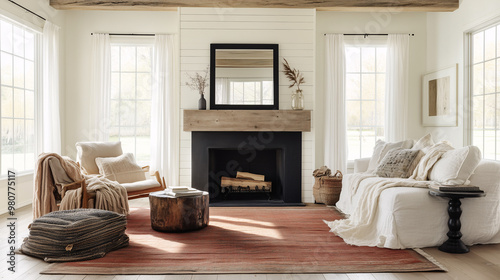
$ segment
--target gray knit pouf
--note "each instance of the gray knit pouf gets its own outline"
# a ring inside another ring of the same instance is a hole
[[[107,252],[128,246],[129,237],[125,234],[126,224],[126,216],[111,211],[92,209],[77,209],[52,212],[34,220],[30,226],[30,232],[28,237],[24,241],[20,249],[22,253],[35,257],[40,258],[47,262],[62,262],[88,260],[103,257]]]

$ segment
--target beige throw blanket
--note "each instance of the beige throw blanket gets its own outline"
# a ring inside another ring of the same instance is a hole
[[[55,187],[54,181],[50,166],[48,161],[52,158],[59,160],[62,167],[66,172],[66,173],[74,182],[83,179],[78,164],[69,158],[64,158],[57,154],[53,153],[44,153],[39,156],[35,168],[33,207],[33,218],[37,218],[53,211],[58,210],[55,197],[53,192]]]
[[[96,197],[92,204],[88,206],[90,207],[103,210],[107,210],[126,215],[129,213],[129,208],[126,189],[116,182],[100,176],[85,176],[86,188],[89,193],[95,193]],[[67,191],[60,205],[60,210],[66,210],[81,208],[81,201],[82,193],[81,189]]]
[[[68,176],[71,180],[76,181],[82,180],[83,176],[77,163],[69,158],[53,153],[44,153],[39,156],[35,169],[34,191],[33,204],[33,218],[35,219],[53,211],[80,208],[82,194],[80,189],[70,191],[66,192],[65,197],[61,202],[60,210],[58,209],[54,193],[55,185],[51,169],[49,163],[50,159],[57,159]],[[88,191],[97,193],[94,208],[113,211],[122,214],[128,214],[129,209],[126,190],[120,184],[98,176],[85,176]]]

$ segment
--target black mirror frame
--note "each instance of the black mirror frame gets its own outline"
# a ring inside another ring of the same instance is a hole
[[[279,51],[278,44],[211,44],[210,47],[210,109],[213,110],[279,110]],[[274,105],[231,105],[215,104],[215,86],[216,68],[215,55],[217,49],[273,49],[273,83]]]

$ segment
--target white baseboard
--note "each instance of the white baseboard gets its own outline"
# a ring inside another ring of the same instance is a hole
[[[16,205],[16,210],[18,209],[32,204],[32,202],[30,201],[25,201],[27,202],[23,202]],[[0,209],[0,215],[3,215],[8,213],[8,209],[6,208],[2,209]]]

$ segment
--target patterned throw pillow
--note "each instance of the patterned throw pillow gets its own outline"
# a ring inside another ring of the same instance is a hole
[[[375,174],[380,177],[401,178],[408,178],[413,172],[413,170],[420,159],[422,154],[420,150],[404,149],[395,149],[389,151],[384,157],[380,163],[375,171]]]
[[[404,141],[398,142],[385,142],[381,140],[377,140],[374,150],[369,162],[368,168],[366,172],[369,173],[373,173],[378,165],[379,165],[384,157],[388,151],[395,149],[409,149],[413,147],[414,140],[409,139]]]

